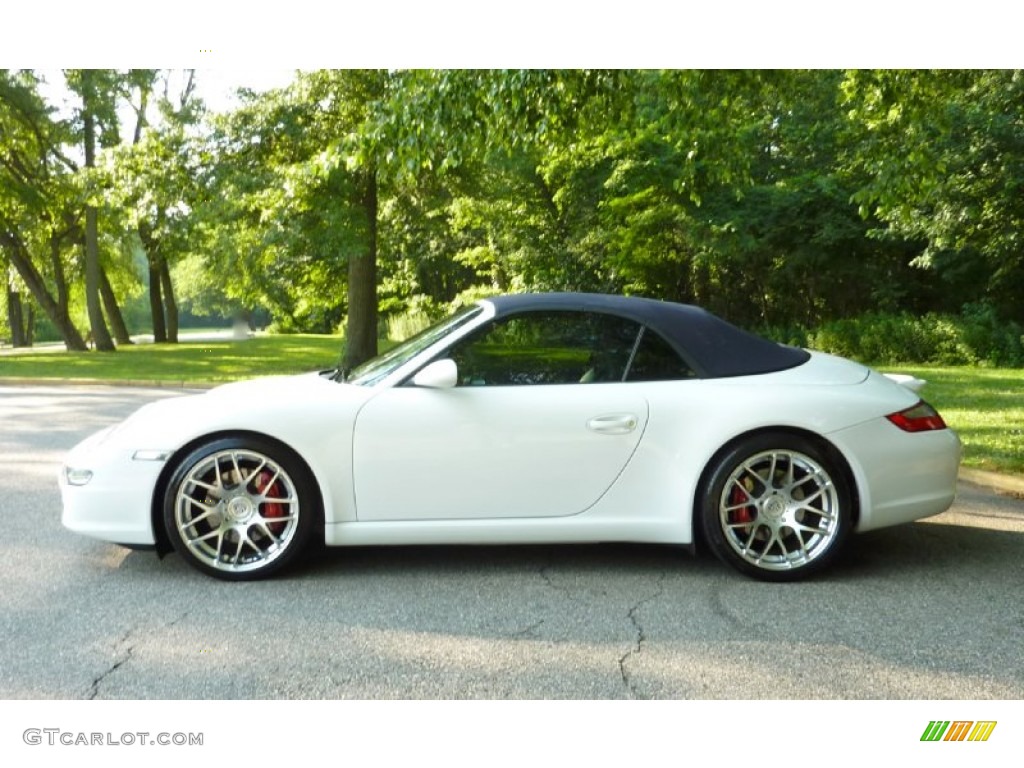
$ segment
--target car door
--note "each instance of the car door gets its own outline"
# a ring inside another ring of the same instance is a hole
[[[359,520],[439,520],[568,516],[578,514],[594,504],[616,480],[639,444],[647,423],[648,407],[641,384],[621,383],[640,330],[638,324],[611,315],[563,311],[526,313],[493,321],[445,353],[458,367],[458,386],[438,389],[405,385],[383,390],[364,406],[356,419],[352,464]]]

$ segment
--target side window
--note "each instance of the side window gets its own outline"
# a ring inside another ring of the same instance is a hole
[[[560,311],[556,312],[530,312],[499,320],[458,344],[448,354],[458,365],[460,386],[506,386],[605,382],[622,380],[640,328],[639,324],[614,316],[583,312]]]
[[[649,328],[645,327],[627,376],[626,380],[631,382],[673,380],[695,378],[696,374],[690,367],[658,333]]]

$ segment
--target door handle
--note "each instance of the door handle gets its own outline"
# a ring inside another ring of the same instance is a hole
[[[592,418],[587,421],[587,428],[592,431],[604,434],[617,435],[626,434],[634,431],[638,423],[637,417],[633,414],[612,414]]]

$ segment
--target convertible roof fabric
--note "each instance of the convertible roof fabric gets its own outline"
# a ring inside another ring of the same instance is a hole
[[[581,293],[529,293],[494,297],[485,300],[493,305],[499,317],[534,311],[557,310],[583,310],[621,316],[635,321],[659,333],[689,364],[701,378],[717,378],[771,373],[799,366],[811,357],[806,350],[782,345],[744,331],[699,307],[638,297]]]

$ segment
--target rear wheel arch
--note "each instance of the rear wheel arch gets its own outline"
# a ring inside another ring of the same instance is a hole
[[[705,463],[693,492],[691,522],[695,546],[704,550],[708,549],[701,517],[701,511],[712,475],[722,459],[738,446],[764,435],[786,435],[810,441],[829,458],[839,470],[850,492],[851,510],[850,529],[855,529],[860,520],[862,491],[850,463],[840,449],[825,437],[812,431],[792,426],[766,426],[735,435],[711,455]]]

